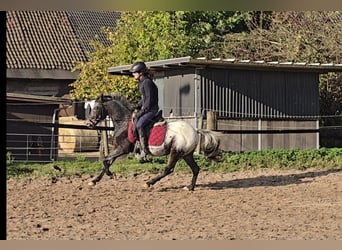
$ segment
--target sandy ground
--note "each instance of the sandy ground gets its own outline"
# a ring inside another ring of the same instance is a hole
[[[200,172],[196,187],[194,192],[187,191],[182,188],[190,183],[191,176],[187,174],[174,173],[159,182],[149,189],[144,187],[144,182],[154,175],[118,176],[116,180],[105,176],[100,183],[92,187],[88,185],[91,176],[54,178],[54,177],[15,179],[7,180],[7,240],[22,239],[110,239],[114,240],[159,239],[173,240],[194,239],[261,239],[265,240],[276,239],[342,239],[342,170],[329,171],[325,170],[297,171],[259,170],[251,172],[239,172],[224,174]]]

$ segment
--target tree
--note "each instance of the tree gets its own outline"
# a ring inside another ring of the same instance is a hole
[[[252,22],[257,22],[259,28],[266,28],[269,26],[271,14],[273,12],[267,11],[243,11],[245,12],[237,11],[210,11],[206,12],[191,12],[187,13],[186,17],[188,21],[188,33],[196,40],[193,44],[198,44],[197,49],[200,49],[197,53],[201,56],[205,56],[209,58],[220,57],[226,58],[225,50],[226,40],[226,36],[230,36],[234,37],[239,34],[245,34],[249,33],[251,29],[249,26]]]
[[[137,87],[135,81],[128,77],[120,77],[110,76],[107,72],[108,67],[113,66],[113,60],[115,63],[116,54],[112,50],[107,48],[102,44],[98,42],[92,42],[92,46],[94,47],[94,52],[89,54],[89,60],[86,62],[79,62],[74,69],[74,71],[79,70],[80,72],[77,80],[70,85],[74,88],[70,92],[71,97],[77,100],[89,100],[94,99],[102,93],[121,93],[127,98],[134,102],[138,99],[137,92]]]
[[[71,97],[80,100],[93,99],[102,93],[111,93],[116,92],[121,94],[133,102],[137,101],[139,97],[136,81],[130,77],[125,77],[111,76],[107,74],[107,68],[113,66],[130,64],[138,60],[147,61],[166,59],[175,57],[190,56],[210,56],[210,50],[214,48],[217,49],[216,45],[220,43],[223,35],[232,32],[236,32],[246,29],[244,21],[250,14],[249,12],[215,11],[135,11],[133,12],[123,12],[115,30],[107,28],[103,28],[103,32],[107,35],[108,39],[111,43],[110,47],[105,47],[102,43],[93,41],[94,52],[89,54],[89,58],[88,62],[81,62],[77,64],[74,70],[80,70],[80,74],[77,80],[71,84],[73,88],[70,93]]]
[[[89,54],[89,58],[88,62],[81,62],[77,64],[74,70],[80,70],[80,74],[77,80],[71,84],[73,88],[70,93],[73,98],[80,100],[93,99],[102,93],[119,93],[123,95],[131,101],[135,102],[139,100],[138,86],[135,79],[129,77],[113,76],[107,75],[107,68],[113,66],[128,64],[139,60],[146,61],[162,59],[186,55],[189,50],[189,38],[185,33],[183,27],[183,21],[177,18],[177,14],[170,12],[162,12],[158,11],[150,12],[139,11],[135,12],[124,12],[118,23],[115,31],[105,28],[103,30],[112,46],[106,47],[99,42],[91,42],[95,52]]]
[[[252,60],[279,61],[289,61],[313,63],[342,63],[342,12],[338,11],[289,11],[287,12],[273,12],[270,25],[266,28],[262,27],[252,19],[246,20],[246,23],[249,28],[249,32],[245,32],[234,34],[227,34],[225,37],[225,44],[223,53],[225,57],[244,58]],[[342,113],[342,73],[332,73],[320,76],[321,115],[337,115]]]

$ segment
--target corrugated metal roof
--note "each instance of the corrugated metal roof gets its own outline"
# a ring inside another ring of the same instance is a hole
[[[257,70],[265,70],[292,71],[304,71],[321,73],[334,72],[342,72],[342,64],[335,64],[333,63],[329,64],[313,63],[291,62],[269,62],[261,61],[241,60],[233,58],[229,59],[213,58],[214,59],[200,58],[193,58],[189,56],[184,57],[161,60],[146,62],[147,67],[153,72],[164,71],[169,69],[190,68],[215,68],[234,69]],[[129,68],[130,70],[131,65],[122,65],[108,68],[108,73],[116,75],[130,75]]]
[[[69,71],[74,67],[77,62],[87,61],[87,51],[91,51],[89,44],[89,40],[95,40],[97,34],[100,41],[105,44],[109,42],[101,35],[100,28],[108,25],[115,28],[118,12],[90,11],[8,11],[6,15],[7,19],[6,26],[6,64],[8,69],[60,69]]]

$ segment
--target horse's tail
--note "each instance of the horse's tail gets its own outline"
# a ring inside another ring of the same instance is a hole
[[[218,155],[220,151],[219,149],[220,143],[220,139],[216,137],[222,133],[220,133],[205,129],[199,129],[198,131],[202,136],[201,140],[200,141],[200,149],[203,154],[207,157],[210,158],[214,158]]]

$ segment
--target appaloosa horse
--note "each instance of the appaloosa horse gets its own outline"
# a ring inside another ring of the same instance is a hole
[[[202,153],[209,158],[214,158],[219,152],[220,140],[216,138],[213,132],[209,130],[201,129],[196,130],[194,127],[184,120],[175,120],[171,121],[167,121],[152,128],[149,141],[149,150],[153,156],[161,156],[168,155],[168,162],[164,172],[148,181],[146,183],[149,188],[162,178],[173,172],[175,166],[178,160],[184,159],[191,169],[193,174],[191,182],[187,189],[193,191],[195,187],[198,174],[200,169],[194,159],[193,155],[199,141],[199,132],[202,136],[200,148]],[[95,104],[86,123],[89,128],[95,128],[98,123],[106,118],[108,114],[112,121],[114,129],[113,146],[110,152],[103,160],[103,168],[99,175],[88,184],[93,185],[99,182],[105,173],[112,178],[113,174],[108,170],[115,160],[120,156],[133,152],[134,146],[134,137],[131,130],[131,124],[133,109],[131,104],[124,98],[118,95],[102,95],[96,99]],[[158,145],[150,140],[155,133],[162,134],[162,140],[156,139],[160,141]]]

